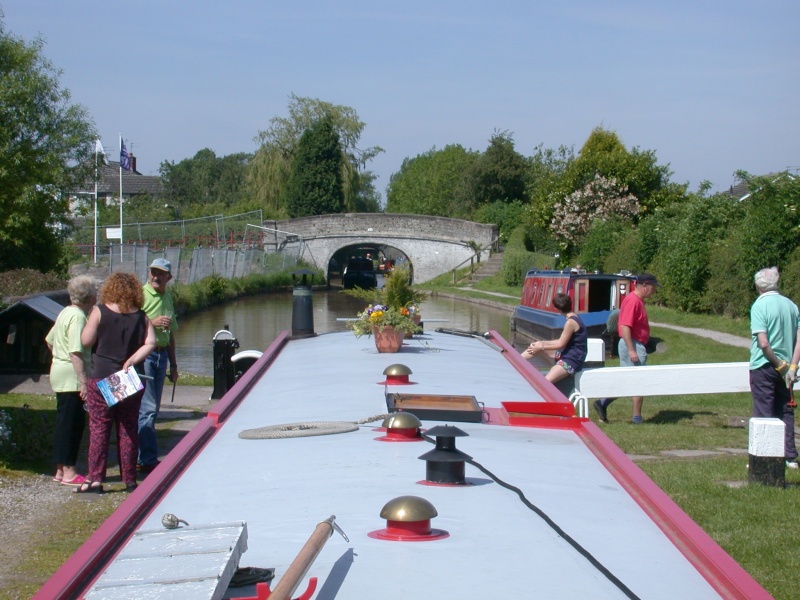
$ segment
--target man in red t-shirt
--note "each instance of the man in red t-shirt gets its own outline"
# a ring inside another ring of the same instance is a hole
[[[644,273],[638,276],[635,288],[633,292],[625,296],[621,304],[618,320],[618,334],[620,338],[618,348],[621,367],[646,365],[647,357],[646,346],[650,338],[650,328],[644,301],[651,296],[659,285],[655,277],[650,274]],[[607,408],[615,398],[605,398],[594,402],[594,406],[602,422],[607,422]],[[632,423],[637,424],[643,422],[641,411],[644,397],[633,397],[633,412]]]

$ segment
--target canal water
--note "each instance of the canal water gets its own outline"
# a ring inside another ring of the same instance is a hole
[[[180,370],[202,375],[212,376],[213,340],[215,333],[227,328],[239,342],[239,350],[264,350],[282,330],[291,330],[292,320],[293,298],[291,293],[278,293],[242,298],[226,305],[212,308],[182,319],[176,337],[176,354]],[[425,329],[431,330],[440,327],[481,333],[494,329],[509,341],[509,328],[510,312],[452,298],[426,298],[420,308]],[[364,302],[335,291],[315,291],[312,299],[314,327],[316,334],[347,330],[347,323],[336,319],[351,318],[364,308]]]

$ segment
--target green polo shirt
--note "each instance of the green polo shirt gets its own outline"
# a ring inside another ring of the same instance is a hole
[[[769,362],[758,346],[757,333],[765,333],[772,349],[777,358],[790,362],[796,342],[800,323],[800,315],[794,302],[775,291],[770,291],[760,295],[752,305],[750,315],[752,335],[750,357],[750,370],[756,370]]]
[[[178,325],[173,302],[170,293],[158,294],[148,281],[143,287],[144,297],[144,302],[143,309],[149,319],[154,319],[160,316],[169,316],[173,319],[170,331],[160,327],[155,327],[156,337],[156,346],[161,347],[165,347],[169,345],[171,331],[178,330]]]

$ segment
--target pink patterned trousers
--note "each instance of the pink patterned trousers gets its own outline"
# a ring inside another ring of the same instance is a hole
[[[89,378],[88,383],[88,397],[86,403],[89,415],[88,479],[92,481],[103,482],[106,476],[112,426],[116,424],[117,444],[117,451],[122,482],[126,484],[136,483],[136,465],[138,454],[138,415],[143,392],[130,396],[110,409],[97,387],[98,379]]]

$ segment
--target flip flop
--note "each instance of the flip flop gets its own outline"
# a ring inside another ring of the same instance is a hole
[[[104,494],[102,483],[98,482],[94,482],[87,480],[75,489],[73,493],[85,494],[89,493],[94,494]],[[99,485],[92,485],[96,483]]]
[[[55,477],[54,475],[53,480],[53,482],[60,483],[63,481],[63,478]]]
[[[76,474],[74,478],[68,481],[62,479],[60,483],[63,485],[74,486],[81,485],[87,481],[85,476],[80,474]]]

